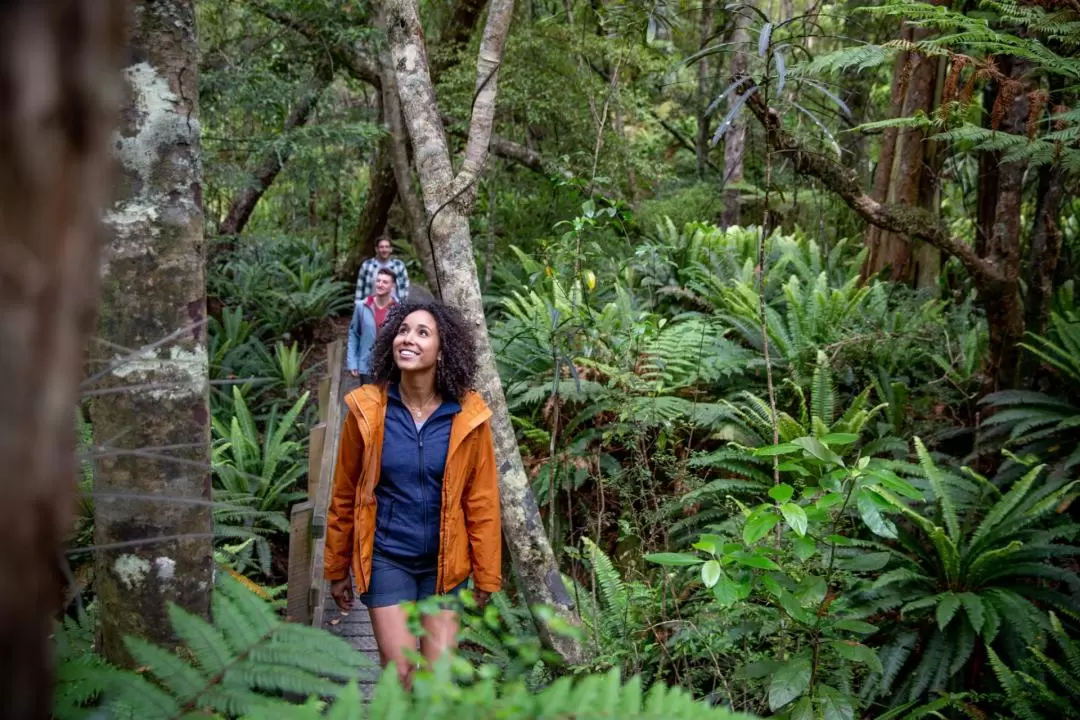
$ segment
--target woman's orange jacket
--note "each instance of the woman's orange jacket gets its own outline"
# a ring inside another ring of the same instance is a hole
[[[490,421],[491,412],[477,393],[471,392],[460,400],[461,411],[453,418],[442,491],[442,508],[436,593],[441,594],[465,581],[472,572],[476,589],[494,593],[501,588],[501,528],[497,472]],[[365,385],[349,393],[345,400],[349,411],[343,426],[327,519],[324,575],[329,581],[347,577],[351,566],[357,589],[362,593],[366,591],[370,580],[377,502],[374,491],[379,479],[387,398],[386,387]]]

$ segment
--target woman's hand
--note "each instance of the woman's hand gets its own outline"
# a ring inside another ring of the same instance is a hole
[[[490,598],[491,593],[480,589],[473,589],[473,597],[478,610],[483,610]]]
[[[345,578],[331,581],[330,592],[335,602],[342,611],[350,611],[353,606],[354,595],[351,578],[347,575]]]

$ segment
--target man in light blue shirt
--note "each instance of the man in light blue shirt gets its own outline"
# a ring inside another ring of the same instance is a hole
[[[348,331],[348,336],[346,362],[346,369],[349,374],[366,382],[371,372],[372,354],[377,332],[374,313],[368,305],[361,303],[354,306],[354,313]]]

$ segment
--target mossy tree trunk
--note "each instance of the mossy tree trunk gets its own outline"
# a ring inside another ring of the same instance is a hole
[[[487,158],[492,131],[499,68],[513,10],[513,0],[495,0],[490,4],[487,22],[479,52],[476,89],[464,156],[459,171],[454,174],[443,124],[438,111],[416,0],[388,0],[384,6],[390,53],[400,102],[411,144],[434,249],[438,290],[443,300],[461,309],[475,329],[479,354],[477,387],[493,410],[493,425],[499,469],[503,532],[512,556],[515,573],[528,605],[546,604],[567,621],[576,622],[573,606],[560,575],[526,476],[501,384],[486,327],[468,220],[478,188],[477,184]],[[546,643],[571,663],[582,658],[581,646],[574,640],[557,635],[541,623],[541,634]]]
[[[9,0],[0,4],[0,348],[0,374],[6,386],[0,397],[0,632],[0,717],[10,720],[44,719],[51,716],[52,668],[50,633],[62,596],[61,578],[62,544],[71,531],[75,469],[74,411],[77,404],[83,354],[97,302],[100,213],[109,186],[108,133],[115,121],[116,77],[123,34],[122,2],[115,0],[75,3],[52,0]]]
[[[122,173],[118,197],[105,217],[111,233],[101,272],[103,295],[96,368],[107,393],[94,398],[91,415],[100,456],[95,473],[96,590],[101,604],[103,650],[109,659],[125,665],[129,660],[122,637],[133,634],[161,643],[172,637],[165,604],[172,601],[194,613],[207,615],[212,581],[212,517],[210,504],[208,369],[205,317],[206,304],[194,0],[139,0],[132,5],[125,101],[115,145]]]

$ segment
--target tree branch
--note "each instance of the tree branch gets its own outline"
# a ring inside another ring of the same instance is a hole
[[[775,109],[768,107],[760,92],[755,92],[747,99],[747,105],[766,132],[766,140],[770,147],[791,161],[796,172],[817,179],[828,189],[836,194],[865,221],[875,226],[923,241],[956,258],[982,287],[1003,282],[1005,278],[1001,270],[992,263],[978,256],[964,240],[951,236],[929,213],[917,208],[879,202],[863,191],[856,179],[855,173],[822,155],[809,150],[782,127],[779,115]],[[758,86],[747,78],[735,93],[741,95]]]
[[[472,117],[462,166],[454,182],[456,193],[462,196],[462,201],[470,205],[476,194],[476,182],[485,165],[494,124],[495,104],[497,89],[498,73],[513,12],[513,0],[495,0],[490,5],[484,35],[478,52],[476,90],[472,106]]]
[[[221,236],[234,236],[240,234],[246,225],[256,205],[280,172],[292,153],[293,149],[291,142],[285,142],[283,146],[276,144],[270,145],[253,175],[253,182],[245,186],[234,199],[225,219],[219,227],[218,231]],[[279,137],[286,137],[293,130],[306,124],[322,93],[332,80],[333,76],[331,71],[321,68],[315,77],[305,87],[297,103],[286,120]]]
[[[327,42],[322,29],[295,14],[283,11],[273,7],[263,0],[247,0],[247,4],[254,10],[269,19],[300,34],[310,42],[323,48],[329,55],[334,64],[345,67],[354,77],[377,88],[382,84],[377,61],[367,49],[359,45],[352,47],[342,43]]]

